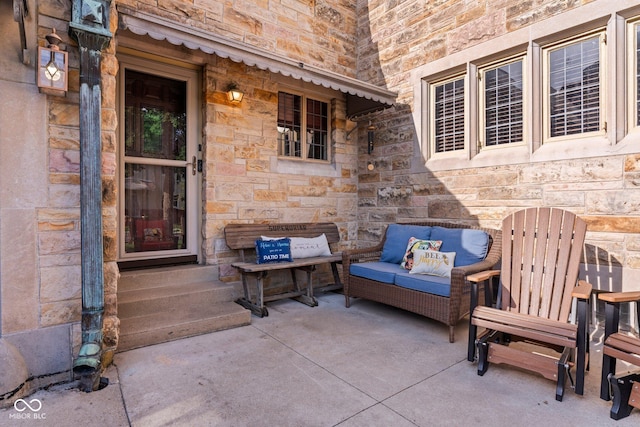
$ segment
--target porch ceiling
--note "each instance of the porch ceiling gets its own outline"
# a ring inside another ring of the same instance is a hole
[[[165,40],[175,45],[183,45],[190,49],[198,49],[207,54],[213,54],[265,70],[343,92],[347,95],[347,114],[349,118],[387,108],[394,104],[397,94],[385,89],[357,79],[335,73],[256,48],[252,46],[205,31],[122,5],[118,5],[119,29],[127,29],[134,34],[148,36],[156,40]]]

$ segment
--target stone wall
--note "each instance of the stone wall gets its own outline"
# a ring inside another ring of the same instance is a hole
[[[238,259],[238,254],[228,250],[224,241],[223,227],[230,223],[276,222],[335,222],[339,228],[345,248],[355,236],[357,200],[356,145],[346,140],[345,102],[340,94],[329,92],[330,96],[338,96],[330,101],[332,133],[330,139],[332,157],[330,163],[278,159],[277,132],[274,119],[277,115],[279,90],[287,90],[272,73],[220,58],[209,58],[204,77],[204,115],[203,158],[205,165],[203,173],[204,213],[203,248],[207,264],[220,264],[220,278],[229,282],[240,279],[237,272],[229,263]],[[245,92],[244,100],[238,105],[230,104],[223,89],[231,76],[242,76],[242,86]]]
[[[79,70],[77,45],[67,33],[71,4],[63,8],[56,2],[30,3],[27,24],[27,46],[31,61],[30,65],[17,64],[4,90],[13,102],[0,117],[3,130],[21,140],[13,143],[3,137],[2,172],[2,282],[0,335],[16,346],[24,358],[29,377],[23,386],[27,391],[58,382],[72,380],[72,361],[80,346],[81,336],[80,322],[82,306],[81,279],[79,111]],[[116,284],[118,275],[116,242],[116,133],[115,76],[117,72],[114,44],[104,54],[102,86],[103,96],[102,144],[105,305],[104,324],[104,365],[109,364],[117,342]],[[69,54],[69,89],[65,97],[40,94],[35,84],[36,45],[46,45],[45,37],[54,28],[62,40],[62,46]],[[15,52],[19,52],[18,23],[8,22],[7,27],[15,36]],[[111,20],[113,32],[117,27],[117,20]]]
[[[288,0],[275,2],[267,0],[198,0],[191,2],[185,2],[161,0],[118,0],[117,3],[130,6],[139,10],[188,25],[197,30],[202,30],[250,45],[262,50],[351,77],[355,76],[355,5],[349,0]]]
[[[399,92],[398,103],[394,108],[371,117],[376,127],[376,145],[372,156],[367,159],[365,144],[359,144],[361,153],[358,194],[359,245],[365,246],[378,241],[389,222],[428,218],[481,224],[485,226],[498,227],[502,218],[513,211],[530,206],[553,206],[572,210],[587,220],[589,227],[582,275],[592,281],[596,288],[617,290],[640,289],[636,279],[640,274],[640,188],[638,184],[638,141],[627,139],[616,148],[586,153],[570,153],[544,159],[531,152],[524,157],[530,161],[503,159],[498,165],[484,166],[471,159],[445,164],[426,159],[425,144],[420,135],[420,68],[435,61],[446,62],[475,48],[478,52],[475,59],[494,52],[481,47],[501,48],[498,40],[516,32],[527,32],[532,25],[556,28],[543,30],[558,32],[573,19],[562,17],[583,7],[606,24],[608,16],[633,6],[635,2],[622,2],[557,0],[513,2],[509,1],[415,1],[393,2],[360,0],[357,5],[359,19],[358,60],[358,77]],[[375,169],[368,172],[366,164],[373,161]]]

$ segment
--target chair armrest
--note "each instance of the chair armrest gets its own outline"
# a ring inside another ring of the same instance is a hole
[[[584,280],[580,280],[577,285],[572,292],[572,297],[574,297],[580,299],[589,299],[591,295],[592,289],[592,285]]]
[[[364,262],[373,261],[378,261],[382,253],[382,246],[383,245],[379,244],[373,247],[352,249],[343,250],[342,255],[343,261],[343,265],[348,265],[352,263]]]
[[[467,280],[475,283],[484,281],[496,276],[500,276],[500,270],[487,270],[482,272],[471,274],[467,276],[466,277]]]
[[[640,303],[640,291],[632,291],[630,292],[603,293],[598,295],[598,299],[611,303],[619,303],[639,301]]]

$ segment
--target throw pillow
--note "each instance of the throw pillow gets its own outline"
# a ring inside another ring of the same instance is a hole
[[[289,262],[293,261],[290,248],[290,239],[286,238],[276,240],[256,240],[256,260],[258,264],[287,261]]]
[[[383,262],[388,262],[400,265],[405,252],[406,244],[409,238],[413,236],[417,238],[426,240],[431,238],[431,226],[423,226],[408,224],[391,224],[387,227],[385,240],[382,251],[380,261]]]
[[[299,237],[290,237],[291,249],[291,256],[295,259],[299,259],[320,256],[331,256],[331,251],[326,236],[324,233],[316,237],[311,238]],[[261,236],[261,240],[277,240],[283,238],[278,238],[265,236]]]
[[[414,253],[414,265],[409,274],[426,274],[444,277],[451,277],[451,271],[454,266],[456,252],[438,252],[418,249]]]
[[[414,253],[416,249],[438,251],[442,245],[442,241],[428,240],[419,239],[415,237],[411,237],[408,242],[402,262],[401,267],[407,270],[411,270],[414,264]]]

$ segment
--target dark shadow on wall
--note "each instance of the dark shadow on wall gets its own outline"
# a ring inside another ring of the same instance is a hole
[[[373,2],[357,2],[358,31],[356,37],[357,49],[357,78],[375,85],[399,92],[399,101],[391,108],[358,118],[359,129],[358,136],[358,246],[367,246],[380,242],[388,223],[417,221],[428,219],[494,228],[499,228],[501,217],[495,220],[483,221],[467,209],[457,196],[449,191],[446,184],[425,166],[426,159],[421,150],[411,104],[414,99],[406,94],[414,89],[409,84],[405,61],[412,37],[410,28],[391,28],[391,24],[401,18],[400,14],[408,12],[400,2],[396,5]],[[375,128],[373,149],[370,153],[367,130],[370,125]],[[385,25],[390,31],[377,30]],[[369,10],[369,5],[373,5],[374,9]]]
[[[409,73],[403,59],[408,49],[406,41],[411,39],[411,29],[393,28],[382,39],[380,27],[390,28],[401,8],[400,4],[393,6],[376,4],[376,10],[368,10],[369,2],[358,2],[357,15],[360,19],[357,38],[357,78],[399,92],[399,100],[394,107],[360,118],[358,139],[358,247],[370,246],[380,241],[389,223],[418,221],[428,219],[473,225],[499,229],[503,218],[522,208],[535,205],[536,199],[526,199],[521,205],[517,199],[508,204],[510,193],[527,192],[516,182],[505,184],[503,190],[490,185],[478,187],[477,180],[492,180],[498,172],[495,168],[485,168],[433,171],[426,165],[427,160],[422,151],[412,108],[419,108],[421,101],[410,96],[414,89],[408,80]],[[592,283],[596,291],[621,291],[623,268],[620,259],[590,242],[585,247],[580,277]],[[369,124],[375,127],[373,151],[369,154],[367,132]],[[544,201],[541,197],[537,202],[544,207]],[[379,8],[386,8],[381,15]]]

